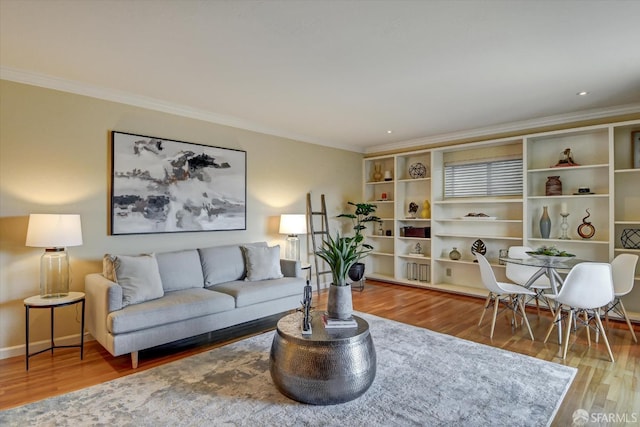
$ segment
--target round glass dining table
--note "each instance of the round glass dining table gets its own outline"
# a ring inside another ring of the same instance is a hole
[[[531,257],[522,259],[518,258],[500,257],[499,260],[505,263],[510,263],[533,267],[539,267],[539,270],[531,276],[531,278],[522,286],[529,288],[537,279],[543,275],[548,277],[554,295],[558,295],[558,288],[563,284],[563,279],[557,270],[569,270],[577,264],[588,261],[569,256],[565,259],[558,260],[557,257],[541,258],[537,258]],[[558,326],[558,342],[562,345],[562,327]],[[556,301],[556,309],[559,307]]]

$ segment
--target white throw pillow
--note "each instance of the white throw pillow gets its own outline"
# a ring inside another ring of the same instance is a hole
[[[145,254],[138,256],[110,255],[106,254],[103,261],[105,273],[109,273],[113,274],[113,280],[121,286],[123,291],[123,299],[122,303],[123,307],[162,297],[164,292],[160,275],[157,261],[154,254]]]
[[[246,270],[246,281],[256,281],[272,279],[276,279],[284,277],[281,271],[280,262],[280,245],[270,247],[248,246],[241,246],[245,256]]]

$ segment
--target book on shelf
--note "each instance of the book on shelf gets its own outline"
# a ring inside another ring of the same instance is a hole
[[[326,328],[350,328],[357,327],[357,321],[352,317],[349,319],[337,319],[328,317],[325,313],[323,316],[323,323]]]

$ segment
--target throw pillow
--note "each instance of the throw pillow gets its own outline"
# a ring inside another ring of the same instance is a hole
[[[112,280],[119,284],[122,288],[123,299],[122,303],[123,307],[162,297],[164,293],[157,261],[154,254],[145,254],[138,256],[110,255],[105,255],[105,259],[104,264],[106,273],[112,272],[114,276]]]
[[[280,262],[280,245],[270,247],[248,246],[241,246],[245,256],[246,268],[247,273],[245,281],[256,281],[272,279],[276,279],[284,277],[281,271]]]

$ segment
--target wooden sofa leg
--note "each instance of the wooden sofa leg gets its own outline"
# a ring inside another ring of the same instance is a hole
[[[138,353],[136,350],[135,352],[131,352],[131,356],[132,368],[135,369],[138,367]]]

